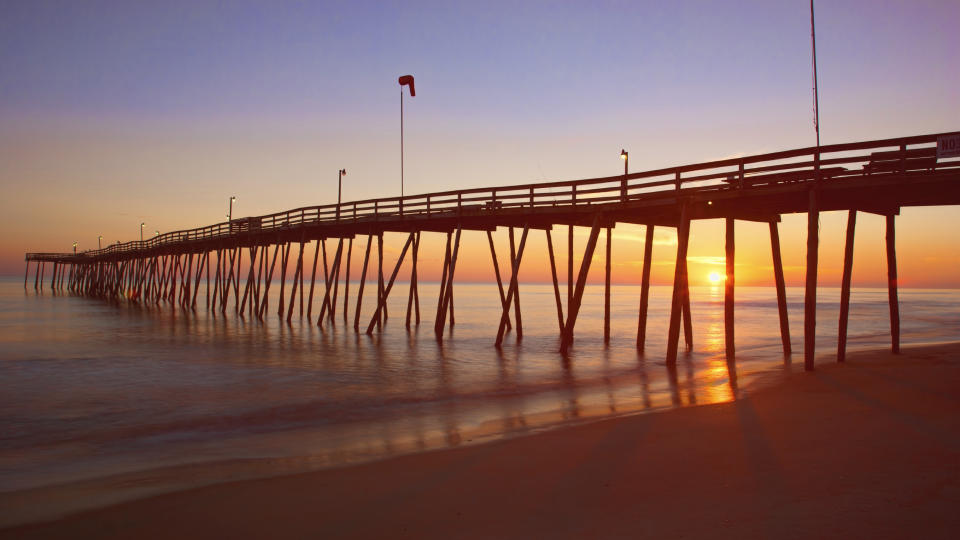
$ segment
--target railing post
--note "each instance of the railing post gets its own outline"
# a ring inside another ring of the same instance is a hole
[[[820,150],[818,146],[814,158],[815,181],[818,185],[821,179],[820,174]]]
[[[399,214],[402,218],[403,214],[403,197],[402,197],[398,199],[399,213]]]
[[[681,179],[680,174],[681,174],[679,170],[678,169],[675,173],[675,189],[678,194],[681,190]]]
[[[627,198],[627,180],[625,176],[624,178],[621,182],[621,202],[626,202]]]
[[[740,160],[739,165],[739,189],[744,189],[744,172],[745,166],[743,160]]]
[[[529,192],[529,194],[530,208],[533,209],[534,205],[534,189],[531,185]]]
[[[374,205],[374,213],[375,221],[378,221],[379,216],[378,213],[379,213],[378,210],[379,201],[375,200]]]
[[[576,184],[572,184],[571,195],[571,204],[572,206],[576,206],[577,194],[577,188]]]
[[[431,213],[431,197],[428,195],[426,199],[426,208],[427,216],[429,217]]]
[[[457,199],[457,209],[458,215],[462,215],[462,194],[458,192]]]
[[[906,174],[906,144],[900,144],[900,164],[901,174]]]

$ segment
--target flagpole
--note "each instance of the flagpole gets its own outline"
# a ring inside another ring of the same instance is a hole
[[[816,50],[815,28],[814,5],[814,0],[810,0],[811,28],[813,67],[813,81],[814,103],[814,123],[816,134],[816,141],[818,150],[820,145],[819,128],[818,92],[817,75]]]
[[[401,121],[401,200],[404,194],[404,134],[403,111],[403,88],[401,85],[400,99]]]

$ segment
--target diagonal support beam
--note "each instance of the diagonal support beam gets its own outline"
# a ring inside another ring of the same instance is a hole
[[[392,288],[396,278],[399,272],[406,254],[412,242],[414,241],[415,233],[410,233],[399,256],[394,269],[381,297],[376,310],[368,325],[366,332],[370,336],[386,304],[388,296]]]
[[[589,236],[573,296],[568,307],[567,319],[561,339],[561,343],[560,352],[565,355],[573,341],[573,334],[585,287],[587,277],[600,232],[600,220],[601,216],[599,213],[595,215]]]

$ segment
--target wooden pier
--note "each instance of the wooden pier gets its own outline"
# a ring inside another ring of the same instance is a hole
[[[249,217],[79,253],[28,253],[24,285],[27,289],[33,263],[35,289],[42,289],[47,264],[51,265],[50,287],[93,297],[196,309],[201,281],[206,281],[204,309],[262,320],[269,313],[272,285],[278,317],[291,321],[294,313],[313,322],[315,292],[319,292],[317,325],[335,325],[341,277],[344,273],[342,322],[348,325],[350,269],[354,237],[368,236],[353,315],[354,331],[378,332],[388,320],[387,300],[408,254],[412,260],[405,323],[419,325],[418,254],[422,232],[446,234],[446,245],[434,330],[440,340],[446,327],[454,324],[454,285],[462,230],[486,231],[503,309],[494,343],[500,347],[509,328],[519,340],[523,336],[518,273],[530,232],[546,234],[562,354],[574,345],[574,332],[592,258],[603,230],[606,250],[604,338],[609,340],[611,239],[617,223],[646,225],[636,347],[643,351],[646,333],[654,227],[675,227],[678,239],[667,347],[667,364],[675,364],[682,324],[687,347],[693,347],[686,257],[692,220],[724,218],[726,227],[725,337],[728,357],[734,356],[734,228],[736,220],[768,222],[784,354],[792,352],[777,224],[784,213],[808,213],[806,289],[803,338],[805,368],[812,371],[815,345],[817,265],[820,211],[849,211],[841,299],[838,361],[844,359],[853,252],[853,235],[857,211],[885,215],[892,350],[899,351],[899,315],[895,245],[895,217],[903,206],[960,205],[960,159],[944,151],[960,134],[946,133],[806,148],[593,179],[470,189],[306,207],[265,216]],[[564,309],[557,273],[551,230],[566,225],[568,253],[566,304]],[[384,274],[383,233],[407,233],[405,242],[393,270]],[[374,242],[376,246],[376,309],[364,319],[361,308]],[[501,274],[492,233],[500,227],[509,228],[509,275]],[[573,227],[588,227],[590,234],[574,280]],[[313,269],[304,268],[304,252],[315,242]],[[328,260],[326,242],[337,242],[332,260]],[[240,276],[244,256],[249,260],[246,276]],[[322,279],[317,289],[318,259],[322,261]]]

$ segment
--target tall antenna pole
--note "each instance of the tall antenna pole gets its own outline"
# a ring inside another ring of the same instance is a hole
[[[401,120],[401,199],[404,194],[404,154],[403,131],[404,133],[403,124],[403,87],[401,86],[400,100]]]
[[[817,71],[816,54],[815,24],[814,9],[814,0],[810,0],[811,27],[812,45],[813,79],[814,117],[814,125],[816,133],[816,138],[818,149],[820,145],[819,128],[818,97]]]

